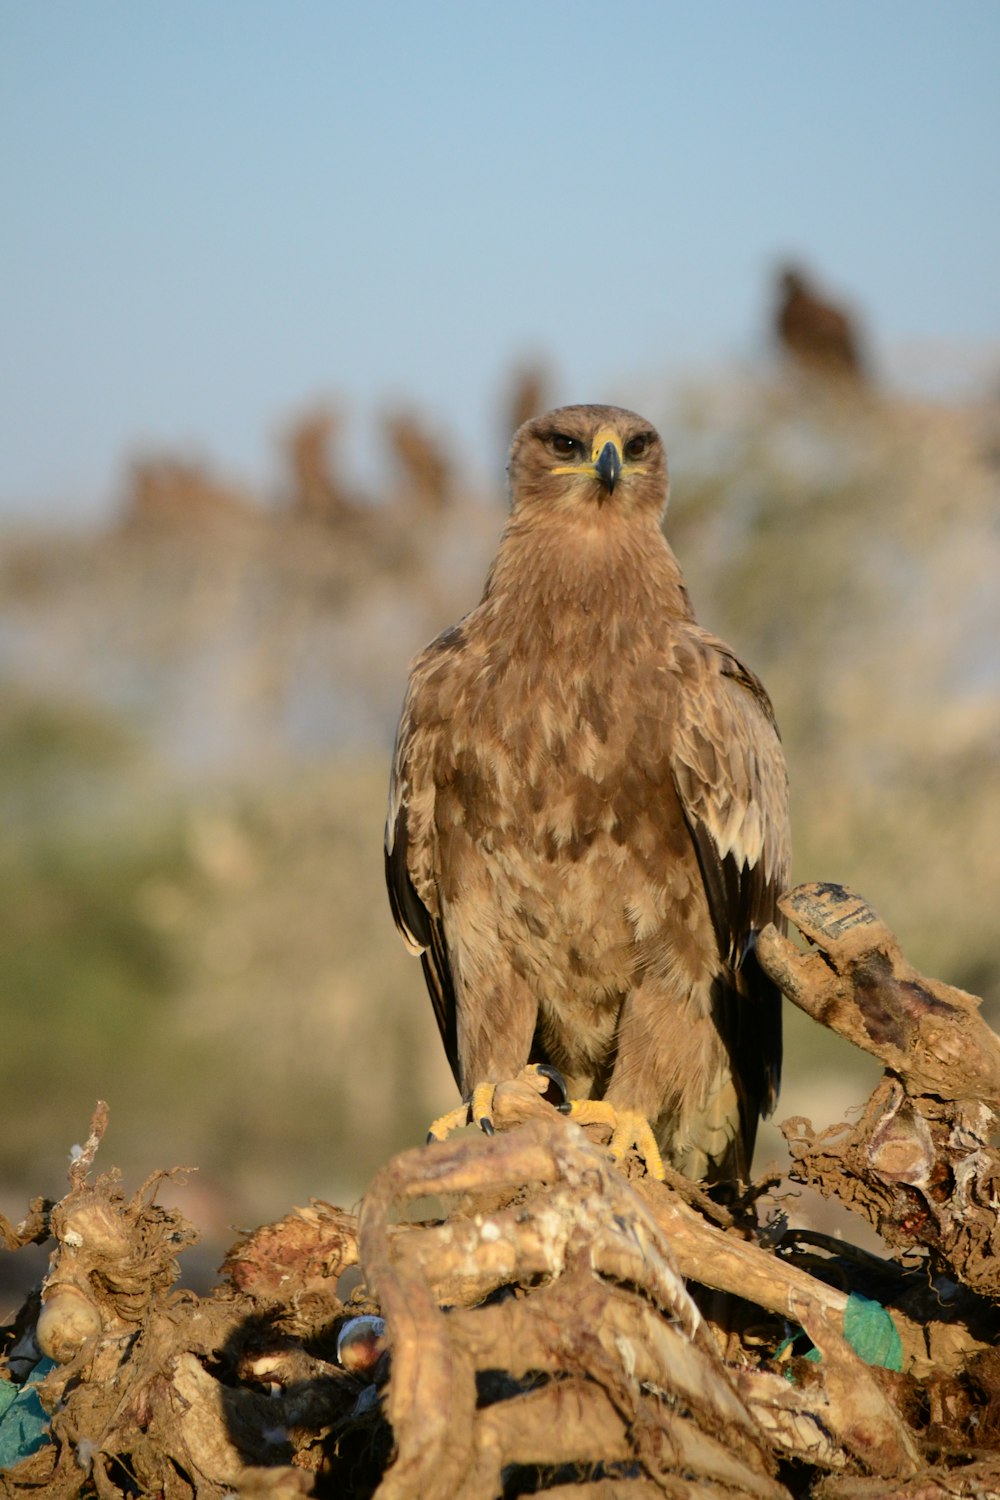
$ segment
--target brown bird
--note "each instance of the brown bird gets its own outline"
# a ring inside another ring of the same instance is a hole
[[[489,1129],[493,1087],[533,1063],[564,1074],[577,1119],[608,1118],[616,1156],[638,1144],[650,1170],[663,1173],[656,1146],[687,1176],[712,1180],[747,1178],[758,1116],[773,1108],[781,1066],[780,996],[754,960],[753,937],[776,913],[790,865],[786,770],[771,707],[762,685],[722,642],[696,624],[677,562],[660,529],[668,488],[661,439],[646,420],[619,407],[564,407],[525,423],[514,436],[509,467],[512,509],[479,606],[428,646],[413,664],[397,737],[386,833],[387,880],[394,917],[410,949],[420,955],[447,1055],[473,1118]]]
[[[821,300],[804,274],[795,267],[787,267],[778,275],[778,302],[775,315],[775,326],[778,340],[789,356],[804,369],[816,375],[858,381],[865,377],[856,331],[850,317],[846,312]]]

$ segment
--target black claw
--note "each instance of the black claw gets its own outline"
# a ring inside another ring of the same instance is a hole
[[[567,1116],[572,1113],[572,1102],[567,1099],[555,1106],[558,1112]]]
[[[487,1117],[483,1117],[477,1121],[478,1126],[485,1135],[492,1136],[495,1134],[495,1128],[491,1120]]]
[[[430,1131],[428,1131],[425,1141],[427,1145],[437,1142],[437,1137]]]
[[[549,1080],[549,1086],[542,1096],[545,1100],[562,1112],[567,1112],[569,1107],[568,1090],[564,1076],[553,1066],[546,1064],[535,1064],[536,1071]]]

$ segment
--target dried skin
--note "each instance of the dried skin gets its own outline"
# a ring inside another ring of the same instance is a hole
[[[213,1500],[238,1488],[255,1467],[293,1459],[303,1429],[311,1439],[349,1411],[357,1396],[356,1382],[315,1358],[261,1315],[261,1304],[231,1288],[204,1299],[171,1289],[177,1273],[176,1253],[198,1237],[179,1214],[154,1202],[160,1173],[128,1200],[112,1172],[90,1184],[78,1160],[71,1171],[71,1191],[48,1215],[56,1239],[34,1336],[43,1349],[62,1361],[37,1387],[44,1406],[53,1413],[50,1443],[0,1477],[0,1495],[42,1491],[53,1500],[89,1493],[115,1500],[138,1490],[173,1500]],[[295,1309],[303,1336],[313,1337],[342,1305],[325,1299],[318,1323],[308,1327],[301,1303]],[[310,1285],[290,1279],[289,1297],[309,1302]],[[298,1478],[271,1493],[305,1493],[312,1483],[304,1490]],[[252,1371],[264,1361],[268,1380],[255,1381]],[[274,1249],[280,1247],[280,1226],[275,1226]],[[249,1377],[245,1386],[236,1377],[240,1370]]]
[[[294,1287],[295,1292],[335,1293],[337,1277],[347,1268],[357,1263],[357,1224],[352,1215],[315,1199],[307,1208],[298,1208],[277,1223],[263,1226],[242,1240],[227,1253],[223,1269],[237,1290],[262,1302],[287,1302],[289,1289]]]
[[[611,1397],[615,1420],[601,1424],[592,1413],[585,1450],[559,1457],[592,1462],[592,1443],[607,1461],[625,1454],[657,1471],[665,1447],[683,1468],[681,1454],[722,1447],[726,1477],[747,1493],[778,1494],[756,1429],[722,1371],[712,1342],[671,1261],[669,1250],[652,1217],[606,1158],[563,1122],[537,1120],[503,1139],[463,1141],[398,1157],[376,1180],[365,1202],[361,1222],[362,1260],[387,1320],[393,1364],[387,1403],[398,1452],[379,1495],[490,1496],[498,1493],[501,1469],[535,1447],[531,1462],[549,1462],[553,1396],[517,1397],[516,1449],[501,1441],[513,1416],[499,1413],[485,1425],[476,1408],[475,1370],[504,1369],[515,1377],[533,1370],[557,1375],[585,1374]],[[393,1237],[386,1231],[392,1206],[430,1191],[468,1192],[477,1181],[489,1192],[532,1181],[550,1185],[514,1212],[473,1217],[474,1233],[435,1228]],[[521,1281],[526,1274],[549,1282],[524,1300],[445,1316],[440,1303],[454,1303],[457,1287],[482,1297],[491,1273],[497,1284]],[[676,1407],[665,1421],[650,1414],[643,1381],[666,1393]],[[650,1316],[663,1332],[658,1342],[648,1338]],[[434,1254],[426,1254],[418,1241],[432,1234]],[[519,1257],[524,1236],[530,1273]],[[546,1413],[536,1424],[530,1418],[535,1406]]]
[[[789,1121],[783,1126],[794,1163],[793,1176],[865,1215],[891,1246],[927,1248],[961,1283],[994,1300],[1000,1293],[1000,1153],[989,1144],[1000,1114],[1000,1038],[981,1020],[977,998],[919,974],[905,961],[891,932],[863,900],[841,886],[806,885],[782,898],[782,909],[822,951],[803,955],[774,930],[761,935],[759,959],[790,998],[812,1015],[885,1063],[888,1070],[856,1127],[815,1132],[808,1121]]]
[[[51,1200],[39,1197],[31,1201],[26,1216],[16,1225],[11,1225],[4,1215],[0,1214],[0,1237],[6,1250],[13,1251],[31,1243],[43,1244],[49,1237],[50,1233],[49,1215],[53,1206]]]
[[[780,900],[780,909],[821,952],[803,953],[773,928],[760,935],[758,959],[788,997],[808,1013],[884,1063],[906,1082],[908,1093],[1000,1108],[1000,1040],[980,1017],[978,998],[917,973],[904,959],[893,934],[864,899],[842,886],[812,883],[798,887]]]
[[[777,1253],[758,1242],[742,1205],[722,1211],[699,1191],[650,1181],[634,1157],[617,1170],[596,1138],[556,1114],[524,1079],[497,1089],[494,1139],[471,1134],[394,1158],[372,1183],[360,1220],[318,1202],[244,1238],[226,1258],[227,1284],[205,1299],[172,1290],[177,1254],[195,1235],[179,1216],[156,1205],[154,1178],[129,1200],[112,1174],[88,1181],[103,1122],[96,1121],[61,1204],[41,1204],[5,1238],[20,1245],[50,1229],[56,1237],[39,1325],[36,1302],[26,1307],[10,1369],[23,1376],[28,1337],[65,1298],[87,1308],[83,1340],[69,1341],[39,1391],[52,1416],[52,1442],[0,1478],[0,1494],[120,1500],[139,1491],[172,1500],[222,1500],[222,1495],[488,1500],[557,1480],[546,1493],[602,1500],[789,1495],[775,1476],[778,1460],[793,1460],[797,1495],[831,1499],[995,1495],[1000,1487],[1000,1368],[992,1347],[1000,1333],[996,1296],[997,1181],[992,1150],[983,1140],[993,1109],[972,1096],[956,1065],[940,1094],[921,1091],[947,1054],[925,1022],[940,1014],[913,993],[950,1005],[946,988],[922,981],[899,1000],[904,965],[869,908],[849,893],[825,887],[791,903],[827,956],[767,953],[833,1019],[890,1049],[905,1032],[914,1070],[891,1069],[856,1126],[817,1133],[805,1122],[791,1122],[796,1168],[927,1256],[935,1281],[874,1258],[820,1253],[819,1237],[788,1232]],[[892,1303],[910,1374],[870,1370],[842,1336],[847,1290],[873,1266],[908,1292]],[[383,1315],[390,1352],[350,1370],[337,1363],[338,1334],[357,1313]],[[823,1355],[818,1365],[792,1358],[793,1384],[773,1361],[779,1339],[801,1326]],[[453,1205],[441,1223],[403,1223],[407,1207],[431,1194]],[[336,1292],[341,1271],[359,1262],[368,1285],[345,1306]],[[970,1058],[968,1076],[978,1083],[990,1072],[990,1057]],[[856,983],[859,974],[890,973],[886,986]],[[716,1290],[695,1305],[685,1281]],[[956,1007],[978,1025],[974,1004]]]

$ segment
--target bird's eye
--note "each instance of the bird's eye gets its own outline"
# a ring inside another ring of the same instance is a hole
[[[565,434],[553,433],[550,439],[552,449],[557,456],[566,458],[571,457],[578,451],[579,447],[578,441]]]
[[[648,451],[651,439],[649,434],[643,433],[635,436],[626,443],[624,449],[624,455],[627,460],[634,461],[642,459]]]

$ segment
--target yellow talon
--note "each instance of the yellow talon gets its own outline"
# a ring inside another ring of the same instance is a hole
[[[427,1137],[428,1142],[445,1140],[450,1134],[472,1123],[478,1126],[484,1134],[491,1135],[495,1133],[493,1119],[493,1104],[496,1087],[494,1083],[482,1083],[475,1086],[470,1099],[434,1120],[429,1127]]]
[[[613,1131],[609,1151],[618,1162],[634,1147],[643,1160],[649,1175],[662,1182],[666,1177],[661,1155],[648,1119],[638,1111],[618,1110],[607,1100],[573,1100],[569,1111],[570,1119],[581,1125],[596,1123],[607,1125]]]
[[[469,1122],[469,1107],[467,1103],[463,1103],[432,1121],[428,1129],[427,1143],[444,1141],[451,1133],[466,1126]]]
[[[495,1131],[493,1120],[493,1108],[496,1085],[492,1083],[482,1083],[474,1086],[469,1106],[469,1113],[472,1123],[478,1126],[486,1135],[493,1135]]]

